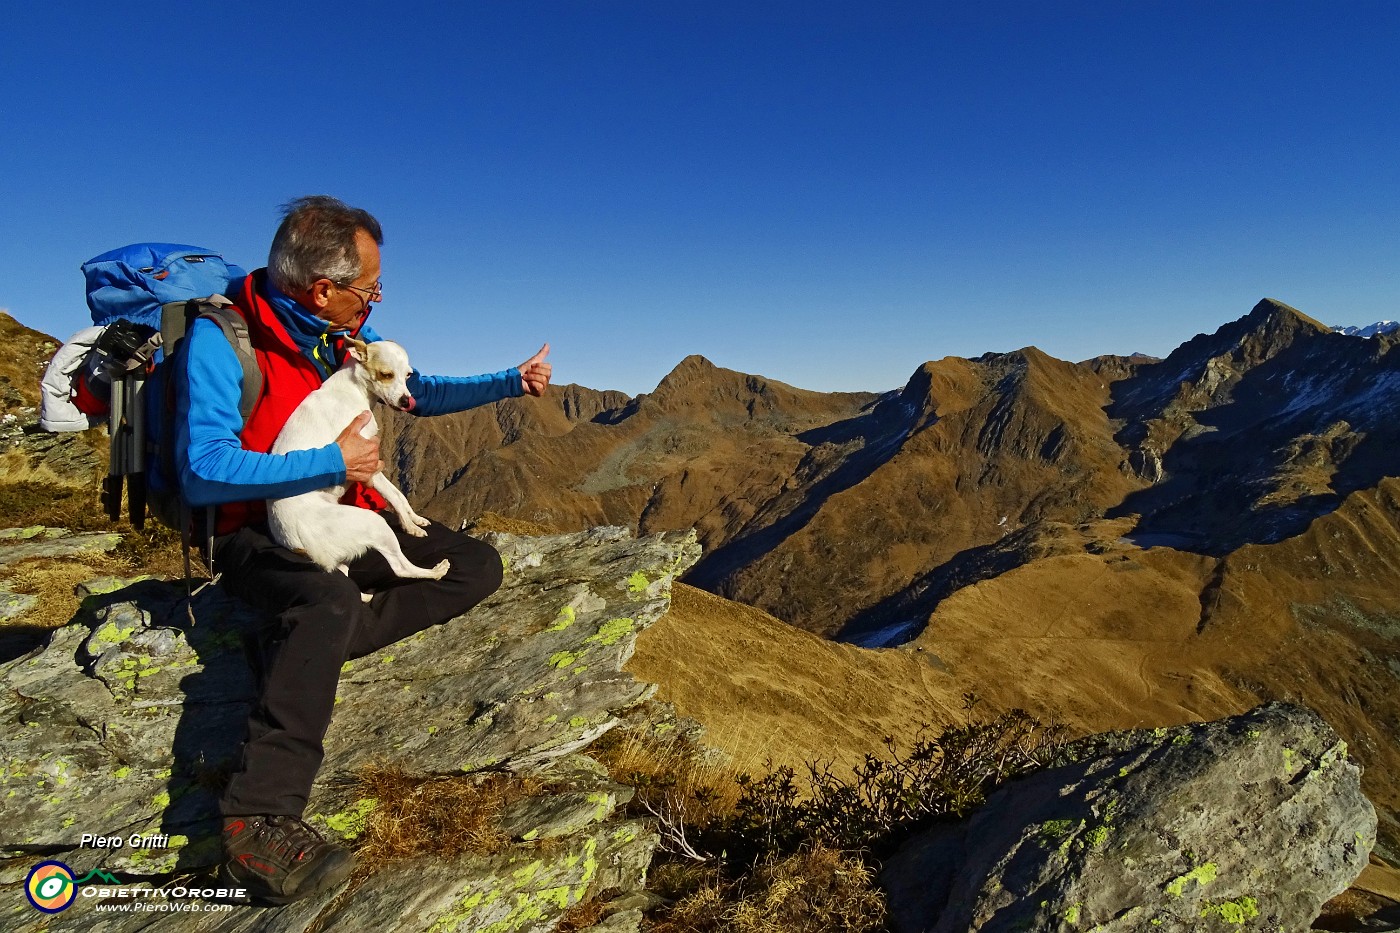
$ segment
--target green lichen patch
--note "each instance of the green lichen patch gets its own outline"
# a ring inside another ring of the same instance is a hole
[[[579,655],[575,653],[567,651],[561,651],[552,654],[548,662],[549,666],[556,669],[562,669],[570,666],[576,663],[579,659]]]
[[[340,812],[324,818],[325,825],[346,840],[357,839],[365,830],[369,816],[378,805],[377,798],[368,797],[359,799],[350,807]]]
[[[456,930],[466,924],[472,912],[483,903],[483,892],[474,892],[467,895],[451,910],[439,916],[425,933],[445,933],[450,930]]]
[[[1193,882],[1200,886],[1204,886],[1213,882],[1216,878],[1218,869],[1216,865],[1208,862],[1197,866],[1190,871],[1175,878],[1166,885],[1165,889],[1167,893],[1174,897],[1180,897],[1184,894],[1187,884]]]
[[[523,885],[527,884],[534,879],[539,872],[543,869],[544,865],[543,861],[537,859],[515,870],[512,873],[512,878],[517,885]]]
[[[640,571],[636,571],[630,576],[626,582],[628,592],[632,594],[639,594],[646,591],[650,584],[650,582],[646,575]]]
[[[552,632],[556,632],[565,630],[576,621],[576,611],[571,605],[565,605],[559,611],[555,622],[546,630]]]
[[[1215,904],[1205,903],[1202,908],[1200,916],[1204,918],[1217,917],[1225,923],[1233,925],[1242,925],[1246,922],[1259,916],[1258,903],[1253,897],[1245,896],[1236,900]]]
[[[108,622],[95,632],[94,636],[99,645],[113,646],[121,644],[130,638],[136,631],[136,626],[124,628],[120,627],[113,622]]]
[[[1301,768],[1297,761],[1298,754],[1293,748],[1284,746],[1282,750],[1283,764],[1283,774],[1284,780],[1291,780]]]
[[[1344,740],[1340,740],[1328,750],[1319,758],[1316,769],[1307,776],[1309,780],[1318,776],[1338,761],[1348,758],[1348,746]]]
[[[585,640],[589,643],[596,643],[606,646],[610,646],[633,633],[635,626],[634,620],[627,618],[620,618],[607,621],[598,629],[597,633]]]

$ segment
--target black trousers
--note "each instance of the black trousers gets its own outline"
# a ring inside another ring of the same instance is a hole
[[[452,567],[441,580],[400,580],[374,550],[349,565],[350,575],[322,570],[303,555],[291,552],[271,540],[265,526],[247,527],[215,540],[214,569],[223,574],[222,586],[265,615],[265,622],[249,646],[259,693],[251,711],[241,761],[219,804],[224,815],[302,815],[324,754],[322,740],[329,725],[342,665],[419,631],[444,622],[470,609],[498,589],[502,579],[501,557],[490,545],[432,522],[424,539],[405,535],[390,518],[407,558],[421,566],[432,566],[446,556]],[[362,590],[375,592],[368,604],[361,599]]]

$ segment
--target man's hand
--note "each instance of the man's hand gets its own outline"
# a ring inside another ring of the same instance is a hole
[[[346,482],[355,482],[368,483],[376,473],[382,471],[383,463],[379,456],[379,441],[377,436],[369,438],[363,437],[361,431],[372,421],[372,414],[368,410],[363,412],[340,433],[335,442],[340,449],[346,466]]]
[[[542,396],[547,388],[552,372],[552,365],[544,361],[549,351],[549,346],[547,342],[537,353],[518,367],[521,374],[523,387],[526,394],[536,397]]]

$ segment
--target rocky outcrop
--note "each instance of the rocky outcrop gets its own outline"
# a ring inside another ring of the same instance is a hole
[[[671,581],[699,556],[693,535],[679,532],[635,540],[622,528],[539,538],[493,537],[508,569],[502,590],[469,614],[346,665],[322,769],[307,813],[330,835],[353,839],[379,802],[358,790],[357,771],[370,762],[389,763],[417,776],[470,776],[505,770],[538,778],[547,791],[510,805],[501,820],[516,843],[497,855],[432,856],[386,865],[339,890],[277,911],[238,908],[219,919],[219,930],[553,930],[565,910],[606,890],[613,899],[640,890],[656,838],[646,827],[615,812],[632,791],[612,783],[596,764],[578,753],[656,690],[621,672],[638,632],[666,612]],[[44,647],[0,666],[0,721],[7,737],[0,778],[6,817],[0,825],[0,883],[10,887],[10,903],[25,903],[18,887],[36,862],[57,858],[80,877],[94,870],[116,873],[131,891],[204,872],[218,858],[216,791],[237,747],[252,688],[239,634],[256,621],[246,608],[214,588],[195,598],[191,625],[180,586],[148,579],[87,599],[78,620],[56,632]],[[87,897],[49,921],[49,930],[188,929],[188,917],[97,912]],[[161,848],[81,846],[83,835],[165,837]],[[40,914],[27,907],[0,916],[0,930],[31,929]],[[634,912],[616,914],[609,929],[625,929]]]
[[[1065,764],[1003,788],[964,826],[938,828],[911,842],[889,862],[882,879],[890,893],[895,928],[902,933],[995,933],[1027,930],[1189,933],[1218,928],[1294,933],[1307,930],[1327,900],[1344,890],[1362,871],[1375,840],[1377,815],[1359,789],[1359,770],[1347,757],[1346,745],[1317,715],[1298,707],[1271,703],[1239,717],[1199,725],[1097,736],[1068,747]]]

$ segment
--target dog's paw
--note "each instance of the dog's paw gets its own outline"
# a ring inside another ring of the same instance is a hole
[[[413,522],[402,522],[401,525],[405,533],[411,536],[418,537],[427,537],[427,532]]]
[[[441,579],[447,572],[450,568],[450,561],[447,559],[443,559],[432,568],[433,579]]]
[[[430,523],[430,519],[415,514],[410,517],[413,523],[421,527],[426,528]]]

